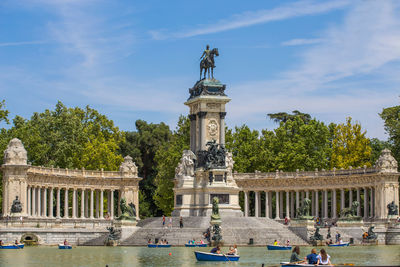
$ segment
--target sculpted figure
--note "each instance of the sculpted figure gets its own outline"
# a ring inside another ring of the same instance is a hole
[[[388,211],[388,215],[399,215],[398,208],[398,207],[394,202],[393,200],[392,202],[387,205]]]
[[[213,221],[220,220],[219,209],[219,205],[218,207],[219,201],[220,200],[216,197],[215,196],[212,200],[212,211],[211,220]]]
[[[120,202],[120,206],[121,214],[117,219],[118,220],[123,220],[134,221],[136,218],[136,212],[135,207],[133,203],[131,203],[128,205],[126,205],[126,200],[125,198],[121,198]]]
[[[190,176],[194,176],[194,172],[195,160],[197,159],[195,154],[190,150],[184,150],[180,162],[175,170],[175,173],[177,177]]]
[[[204,80],[206,77],[206,73],[208,73],[208,78],[214,79],[213,73],[213,69],[215,68],[214,56],[219,56],[218,48],[215,48],[211,50],[210,49],[210,48],[208,44],[205,50],[204,50],[202,55],[200,58],[201,62],[200,63],[200,81],[201,79],[201,78],[203,70],[204,70]],[[211,78],[210,75],[210,69],[211,71]]]
[[[4,152],[4,164],[17,165],[26,165],[27,163],[27,152],[24,147],[21,141],[22,140],[16,139],[18,138],[13,138],[9,143],[6,150]]]
[[[231,173],[234,165],[234,162],[232,152],[226,152],[226,156],[225,161],[227,169],[228,169]]]
[[[18,197],[17,195],[15,201],[14,199],[11,207],[11,213],[20,213],[22,210],[22,206],[20,200],[19,201]]]
[[[311,203],[311,200],[307,198],[304,198],[297,211],[297,217],[301,219],[309,216],[309,212]]]
[[[374,226],[370,226],[368,230],[368,234],[367,239],[369,240],[373,240],[377,239],[377,236],[375,232],[373,232]]]
[[[358,205],[359,207],[359,202],[357,201],[353,201],[352,206],[351,208],[345,208],[340,211],[340,217],[348,218],[351,217],[356,217],[357,209]]]

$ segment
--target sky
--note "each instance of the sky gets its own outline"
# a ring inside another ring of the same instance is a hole
[[[58,100],[70,107],[89,105],[107,116],[122,130],[134,131],[137,118],[154,123],[164,122],[174,128],[180,114],[188,115],[188,108],[183,104],[189,96],[188,90],[199,78],[199,59],[207,44],[219,49],[220,56],[216,58],[215,78],[227,85],[226,93],[232,100],[227,105],[226,123],[230,127],[246,124],[253,129],[272,129],[278,126],[265,114],[299,110],[327,123],[344,123],[349,116],[362,125],[369,137],[387,138],[379,113],[386,107],[400,105],[400,1],[381,0],[289,1],[210,1],[54,0],[0,0],[0,101],[4,99],[11,118],[17,115],[28,118],[35,112],[53,109]],[[1,127],[9,127],[2,122]]]

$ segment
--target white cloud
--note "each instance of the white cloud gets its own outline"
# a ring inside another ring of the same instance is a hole
[[[18,42],[6,42],[0,43],[0,47],[17,46],[27,45],[31,45],[44,44],[48,42],[46,41],[22,41]]]
[[[282,42],[281,45],[284,46],[296,46],[301,45],[316,44],[320,43],[324,40],[316,38],[318,39],[294,39]]]
[[[169,33],[164,30],[154,30],[149,32],[153,39],[157,39],[180,38],[184,38],[196,36],[221,32],[260,24],[303,16],[323,13],[342,8],[348,5],[349,1],[345,0],[341,0],[326,2],[318,2],[306,0],[280,6],[276,8],[272,9],[241,13],[208,25],[202,25],[197,28],[176,32]]]

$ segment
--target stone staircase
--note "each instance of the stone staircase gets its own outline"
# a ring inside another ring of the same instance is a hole
[[[273,243],[275,239],[284,242],[289,239],[292,244],[305,245],[308,243],[282,224],[271,219],[266,218],[244,217],[223,217],[221,226],[222,228],[222,234],[225,245],[230,245],[235,244],[242,245],[249,245],[250,238],[253,238],[253,245],[263,246]],[[194,239],[199,242],[202,239],[207,242],[203,237],[203,233],[207,230],[210,225],[210,217],[183,217],[184,228],[179,228],[179,217],[173,217],[172,228],[168,228],[168,218],[166,221],[166,226],[162,227],[162,218],[151,218],[139,221],[137,226],[141,228],[128,238],[123,241],[121,245],[146,245],[149,238],[153,243],[155,239],[165,239],[171,244],[177,246],[182,246],[190,240]]]

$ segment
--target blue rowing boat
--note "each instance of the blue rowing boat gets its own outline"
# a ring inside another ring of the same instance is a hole
[[[295,267],[299,266],[310,267],[315,266],[314,264],[300,263],[294,263],[286,262],[282,262],[280,263],[281,267]]]
[[[207,247],[207,244],[185,244],[185,247]]]
[[[236,255],[228,255],[211,253],[205,252],[196,251],[194,252],[197,260],[200,261],[225,261],[223,262],[230,261],[239,261],[240,256]]]
[[[292,246],[288,246],[274,245],[267,245],[268,250],[291,250],[292,248]]]
[[[67,245],[59,244],[58,247],[60,249],[72,249],[72,246],[71,245]]]
[[[157,244],[159,245],[155,244],[148,244],[148,247],[151,248],[167,248],[171,247],[171,244]]]
[[[329,247],[342,247],[349,246],[349,242],[345,242],[341,244],[328,244]]]
[[[19,244],[17,245],[8,245],[0,246],[0,249],[22,249],[24,248],[24,244]]]

